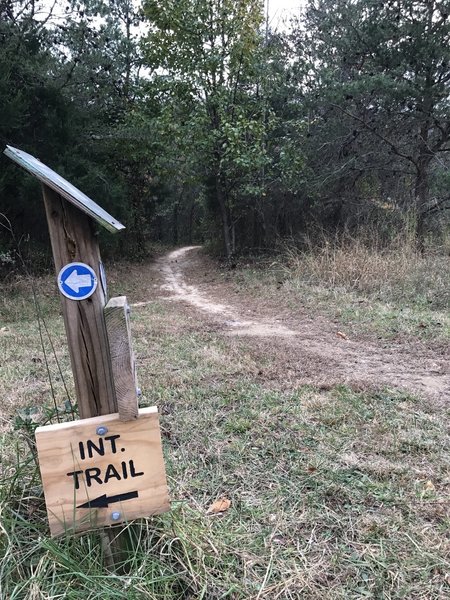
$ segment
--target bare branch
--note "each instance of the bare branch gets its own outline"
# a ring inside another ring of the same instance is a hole
[[[339,110],[346,115],[362,124],[368,131],[370,131],[381,140],[389,146],[396,155],[409,161],[417,167],[417,163],[414,158],[410,155],[405,154],[401,152],[393,142],[381,134],[374,128],[368,124],[365,120],[358,116],[351,113],[342,107],[337,104],[331,103],[331,105]]]

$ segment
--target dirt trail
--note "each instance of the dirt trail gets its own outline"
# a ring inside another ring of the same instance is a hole
[[[167,299],[179,301],[193,307],[202,318],[199,328],[207,321],[225,336],[246,336],[254,351],[276,357],[285,378],[293,383],[309,382],[322,384],[347,383],[365,386],[394,386],[443,400],[450,398],[450,374],[448,358],[413,344],[405,345],[386,344],[382,347],[363,340],[345,340],[336,335],[336,325],[323,318],[312,318],[307,313],[297,314],[260,303],[251,298],[233,294],[232,285],[217,279],[206,258],[202,256],[198,246],[189,246],[170,253],[157,261],[156,265],[161,279],[161,289],[165,291]]]

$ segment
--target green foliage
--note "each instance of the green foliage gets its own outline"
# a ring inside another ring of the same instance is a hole
[[[3,108],[0,118],[0,144],[10,144],[32,153],[76,185],[123,221],[127,227],[127,235],[108,253],[140,255],[146,253],[143,238],[148,231],[140,226],[144,212],[134,199],[143,192],[142,177],[149,179],[148,171],[142,176],[135,167],[135,161],[142,162],[142,149],[138,157],[123,153],[116,136],[124,136],[137,94],[137,74],[140,61],[139,49],[133,29],[138,18],[130,2],[122,0],[109,4],[87,0],[83,5],[67,6],[65,22],[50,19],[43,24],[34,12],[34,5],[14,5],[0,24],[0,41],[2,45],[0,56],[0,101]],[[36,250],[41,245],[49,251],[43,207],[39,200],[40,192],[38,183],[2,155],[0,159],[0,193],[2,200],[0,210],[12,222],[16,240],[22,240],[21,253],[38,269],[38,263],[33,260]],[[3,230],[0,246],[5,252],[17,251],[12,238]]]
[[[313,80],[308,82],[308,96],[315,114],[321,120],[312,131],[320,145],[326,143],[332,154],[329,159],[329,174],[323,181],[334,186],[336,195],[353,200],[349,184],[365,177],[368,170],[386,184],[380,187],[381,197],[395,196],[398,203],[417,212],[417,237],[424,239],[424,220],[436,200],[431,196],[434,167],[445,159],[450,135],[450,106],[448,101],[450,24],[448,17],[448,3],[425,2],[421,0],[400,0],[393,2],[377,2],[370,0],[333,4],[333,11],[328,0],[308,3],[307,28],[298,29],[296,35],[303,43],[297,47],[309,57]],[[298,54],[298,60],[304,64],[305,54]],[[395,186],[400,178],[403,186]]]
[[[261,39],[258,31],[262,21],[262,3],[258,0],[215,0],[211,2],[187,0],[175,3],[163,0],[149,0],[144,5],[144,12],[149,22],[149,32],[143,47],[148,65],[166,70],[165,80],[169,83],[174,103],[159,122],[163,130],[165,125],[174,137],[177,149],[182,145],[184,157],[195,151],[195,157],[186,159],[193,169],[196,163],[200,170],[198,180],[202,182],[208,200],[207,205],[213,217],[221,226],[225,252],[229,256],[235,251],[234,228],[241,215],[245,199],[259,192],[258,174],[267,161],[264,143],[268,129],[262,102],[255,94],[255,86],[258,82],[257,61],[260,57]],[[190,113],[184,112],[182,126],[175,130],[173,123],[180,102],[191,107]],[[175,185],[179,190],[187,184],[184,170],[178,173]],[[195,145],[188,149],[183,142],[195,138]]]
[[[146,0],[139,12],[130,0],[87,0],[67,3],[64,19],[44,18],[36,3],[8,0],[0,3],[0,140],[31,152],[60,172],[122,221],[128,227],[120,239],[105,238],[105,254],[141,258],[148,252],[150,239],[171,243],[211,242],[229,257],[238,252],[274,246],[280,237],[301,238],[315,222],[335,233],[377,220],[381,231],[395,230],[398,214],[415,214],[416,235],[423,250],[428,229],[435,235],[448,227],[447,159],[450,148],[450,33],[449,4],[415,0],[335,2],[316,0],[308,3],[304,16],[282,32],[272,31],[265,21],[263,0]],[[10,218],[25,257],[41,256],[48,243],[38,184],[3,156],[0,160],[0,211]],[[1,235],[0,249],[4,256],[17,250],[7,235]],[[38,258],[35,268],[47,262]]]

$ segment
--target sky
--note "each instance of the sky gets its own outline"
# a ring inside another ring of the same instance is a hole
[[[298,15],[299,11],[305,6],[305,0],[267,0],[269,7],[269,18],[271,27],[275,29],[280,29],[283,25],[283,21],[295,15]]]
[[[269,8],[269,21],[272,29],[282,29],[286,27],[284,23],[288,22],[291,17],[298,15],[300,10],[305,6],[307,0],[265,0],[266,5],[266,9]],[[44,20],[47,16],[49,11],[53,6],[53,15],[54,19],[63,19],[65,15],[62,5],[57,2],[55,8],[54,1],[56,0],[43,0],[42,5],[42,10],[40,17]],[[135,0],[137,6],[141,4],[140,0]]]

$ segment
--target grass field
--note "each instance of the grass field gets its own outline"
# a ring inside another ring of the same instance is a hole
[[[40,306],[53,346],[41,325],[48,361],[47,369],[32,301],[23,284],[4,289],[0,333],[1,429],[0,540],[0,598],[5,600],[178,599],[398,599],[443,600],[450,597],[450,443],[448,405],[390,390],[357,390],[342,385],[327,389],[286,384],[282,372],[265,379],[270,364],[261,365],[249,339],[220,336],[212,327],[202,327],[190,312],[160,298],[133,310],[132,325],[144,405],[156,404],[160,409],[164,449],[173,511],[129,528],[137,542],[123,573],[105,571],[99,535],[95,533],[53,540],[49,538],[43,499],[34,453],[32,431],[35,425],[55,418],[48,373],[61,419],[71,419],[67,401],[73,394],[63,329],[55,295],[43,293],[45,280],[36,281]],[[145,275],[145,265],[129,271],[122,290],[134,295]],[[232,502],[223,514],[207,514],[211,504],[222,497]],[[242,284],[253,276],[241,270],[235,277]],[[295,289],[293,278],[282,284]]]
[[[359,336],[366,334],[388,340],[399,339],[426,342],[432,341],[448,345],[450,338],[450,265],[448,250],[422,256],[417,253],[410,243],[402,243],[401,239],[388,248],[378,249],[371,248],[357,239],[349,239],[345,244],[341,241],[311,244],[303,251],[288,247],[277,257],[255,262],[242,260],[234,278],[235,286],[242,286],[257,297],[266,296],[279,297],[282,291],[283,303],[288,303],[294,309],[301,305],[318,314],[326,315],[347,325]]]

